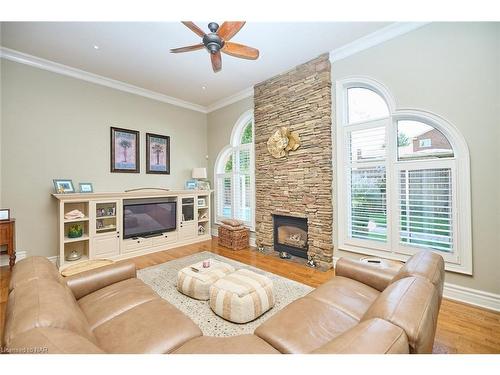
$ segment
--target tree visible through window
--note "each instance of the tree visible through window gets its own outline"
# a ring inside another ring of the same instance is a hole
[[[423,249],[440,252],[450,269],[471,272],[470,236],[462,235],[470,232],[470,217],[460,218],[458,213],[459,177],[466,181],[468,170],[462,167],[468,163],[467,146],[460,149],[463,154],[462,163],[458,163],[457,151],[449,138],[443,131],[447,125],[438,118],[429,116],[424,112],[412,111],[410,116],[391,112],[386,100],[375,84],[372,88],[362,78],[360,87],[355,83],[345,83],[337,91],[343,103],[339,108],[338,149],[339,149],[337,170],[346,172],[339,175],[339,248],[375,255],[385,252],[408,255]],[[465,206],[470,205],[470,192],[462,188],[461,193]]]

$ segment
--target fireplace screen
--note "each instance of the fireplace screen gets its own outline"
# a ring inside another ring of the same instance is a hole
[[[296,256],[307,258],[308,242],[308,230],[307,219],[303,218],[280,215],[273,215],[274,235],[274,250],[279,251],[284,251]]]
[[[277,238],[278,243],[303,249],[307,249],[307,232],[302,229],[293,226],[286,225],[278,227],[278,240]]]

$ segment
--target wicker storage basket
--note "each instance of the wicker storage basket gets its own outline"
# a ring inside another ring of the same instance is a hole
[[[230,248],[234,250],[238,250],[246,248],[249,246],[249,229],[243,226],[237,227],[233,227],[225,225],[218,225],[218,244],[225,247]]]

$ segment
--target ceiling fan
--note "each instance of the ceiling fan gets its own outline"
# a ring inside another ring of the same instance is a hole
[[[220,71],[222,67],[221,51],[222,52],[235,57],[253,60],[259,58],[259,52],[257,49],[241,44],[228,41],[245,25],[244,21],[225,22],[220,26],[214,22],[209,22],[208,27],[211,32],[207,34],[191,21],[182,21],[182,23],[199,36],[202,37],[202,43],[185,47],[170,49],[171,53],[189,52],[201,49],[205,47],[210,54],[212,66],[214,72]]]

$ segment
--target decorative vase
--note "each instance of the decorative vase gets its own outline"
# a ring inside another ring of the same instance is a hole
[[[82,236],[83,234],[83,227],[80,225],[74,225],[70,227],[68,231],[68,237],[71,238],[77,238]]]

